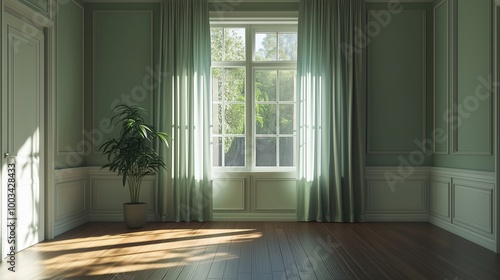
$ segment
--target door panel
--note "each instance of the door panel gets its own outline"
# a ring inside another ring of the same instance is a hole
[[[7,111],[6,119],[2,132],[7,152],[14,155],[9,161],[15,160],[16,166],[16,249],[19,251],[43,240],[44,232],[44,204],[42,150],[43,146],[44,70],[44,36],[43,31],[11,15],[6,14],[3,32],[4,52],[3,60],[6,64],[3,69],[3,75],[5,84],[3,93],[5,102],[2,109]],[[5,203],[5,192],[6,188],[2,188]],[[2,222],[6,221],[6,214],[4,214]]]

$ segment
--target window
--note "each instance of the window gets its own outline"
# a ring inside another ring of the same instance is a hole
[[[212,96],[213,108],[212,125],[214,167],[250,170],[262,168],[290,168],[295,166],[296,85],[297,34],[296,25],[280,24],[266,25],[255,24],[251,25],[211,25],[212,57]]]

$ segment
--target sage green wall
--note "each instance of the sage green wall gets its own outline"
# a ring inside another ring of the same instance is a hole
[[[491,97],[489,80],[491,76],[492,69],[491,8],[493,3],[489,0],[470,1],[466,0],[444,0],[434,2],[436,23],[435,28],[435,81],[436,85],[435,96],[434,129],[448,132],[447,140],[437,144],[434,159],[434,166],[490,171],[494,171],[493,103]]]
[[[491,76],[491,0],[474,1],[464,0],[437,0],[432,3],[424,4],[401,3],[402,10],[400,14],[392,16],[386,27],[381,25],[379,34],[372,36],[367,49],[368,58],[367,159],[367,166],[400,165],[422,165],[490,171],[494,171],[493,130],[493,109],[488,90],[490,86],[487,82]],[[370,14],[371,10],[386,11],[389,3],[368,3],[368,22],[380,22],[379,18]],[[413,12],[417,10],[425,11],[425,29],[417,29],[420,22]],[[416,110],[422,105],[419,93],[422,88],[426,90],[424,116]],[[422,30],[426,31],[425,40],[426,56],[421,55]],[[425,87],[419,86],[422,76],[418,75],[423,66],[425,74]],[[479,94],[475,89],[483,85]],[[426,133],[422,135],[422,124]],[[423,151],[427,155],[422,158]]]
[[[91,147],[88,145],[83,123],[84,111],[83,103],[84,93],[84,8],[81,3],[74,1],[65,1],[59,0],[57,10],[55,17],[55,31],[56,35],[55,54],[56,77],[55,104],[56,111],[55,118],[56,143],[55,144],[55,169],[80,166],[85,166],[85,153],[89,152]]]
[[[451,37],[448,31],[450,26],[449,17],[451,9],[451,5],[448,0],[437,3],[434,7],[434,30],[433,34],[434,46],[434,61],[433,65],[434,75],[434,101],[433,124],[435,131],[432,136],[437,136],[439,131],[441,133],[439,139],[435,137],[437,141],[434,141],[434,154],[445,154],[449,153],[450,144],[449,129],[449,124],[450,120],[447,116],[443,116],[447,111],[450,104],[450,90],[451,86],[450,79],[450,63],[449,48],[451,44]]]
[[[427,152],[431,123],[428,117],[429,112],[432,84],[432,74],[429,70],[432,60],[431,44],[432,40],[432,3],[404,3],[390,2],[386,3],[367,3],[367,65],[368,69],[367,78],[368,95],[367,102],[367,154],[366,161],[368,166],[432,165],[432,154]]]
[[[119,104],[136,104],[148,110],[150,121],[154,120],[153,103],[158,84],[156,70],[159,58],[160,7],[159,3],[139,4],[87,4],[86,9],[86,22],[87,30],[86,39],[90,42],[86,46],[86,62],[90,69],[86,74],[86,128],[94,133],[93,151],[87,158],[87,165],[100,165],[105,163],[105,159],[99,151],[99,146],[109,138],[117,135],[117,130],[109,123],[112,116],[112,108]]]

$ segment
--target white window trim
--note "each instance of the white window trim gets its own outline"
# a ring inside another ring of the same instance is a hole
[[[209,11],[210,24],[222,23],[233,24],[242,24],[240,23],[249,24],[267,24],[265,23],[274,24],[297,24],[298,20],[298,11],[261,11],[257,12],[253,11],[225,11],[222,10],[218,11]]]
[[[228,67],[232,66],[239,67],[245,67],[246,74],[245,89],[247,96],[246,107],[245,140],[246,138],[245,149],[245,166],[212,166],[214,174],[233,173],[250,173],[254,174],[261,173],[276,173],[292,175],[296,174],[296,167],[297,157],[296,153],[293,160],[295,165],[290,167],[280,167],[278,161],[277,166],[256,166],[255,140],[256,136],[254,129],[255,121],[255,117],[253,110],[255,107],[254,84],[253,78],[255,70],[265,69],[290,70],[297,70],[297,61],[280,61],[278,67],[276,62],[258,61],[254,61],[254,51],[255,47],[254,36],[255,32],[262,32],[266,31],[277,32],[283,32],[290,31],[297,32],[297,21],[296,17],[291,20],[277,20],[271,21],[254,18],[249,20],[238,17],[239,20],[230,20],[226,17],[221,21],[216,20],[211,22],[210,27],[223,27],[246,28],[246,60],[239,62],[212,62],[212,67]],[[277,28],[276,25],[283,25]],[[295,137],[295,146],[297,140]]]

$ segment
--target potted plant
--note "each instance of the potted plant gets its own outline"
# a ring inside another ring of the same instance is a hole
[[[110,171],[116,172],[118,176],[122,176],[122,183],[124,187],[127,182],[130,193],[130,202],[123,204],[125,224],[130,228],[140,228],[145,224],[146,218],[147,207],[146,203],[139,201],[141,185],[143,178],[147,175],[152,175],[157,173],[162,168],[166,169],[165,162],[154,149],[154,141],[159,140],[168,147],[169,134],[157,131],[152,125],[146,124],[142,115],[146,111],[142,108],[137,106],[119,105],[112,110],[116,113],[111,120],[111,123],[115,123],[115,126],[121,124],[121,130],[118,138],[112,138],[101,145],[99,149],[107,156],[108,163],[103,165],[102,168],[109,168]]]

